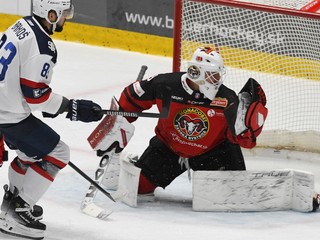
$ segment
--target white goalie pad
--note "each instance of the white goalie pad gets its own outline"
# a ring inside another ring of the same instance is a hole
[[[124,153],[120,158],[120,170],[119,183],[118,190],[113,194],[111,195],[115,198],[113,199],[118,199],[129,206],[133,207],[137,207],[137,202],[138,188],[141,169],[137,167],[130,161],[131,157],[129,153],[129,155]]]
[[[112,190],[115,191],[118,189],[118,185],[120,172],[120,154],[122,153],[114,153],[110,159],[109,163],[102,178],[102,183],[104,187],[108,190]]]
[[[261,171],[195,171],[193,175],[193,210],[198,211],[267,211],[292,210],[302,212],[310,212],[314,208],[312,203],[314,192],[314,177],[312,173],[294,170],[285,170]]]

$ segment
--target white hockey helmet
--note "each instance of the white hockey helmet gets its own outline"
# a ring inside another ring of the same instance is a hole
[[[67,19],[71,19],[73,16],[74,8],[72,4],[72,0],[33,0],[33,8],[32,10],[33,14],[45,19],[51,24],[55,24],[59,21],[62,16],[66,18]],[[48,18],[48,13],[51,11],[55,11],[57,15],[57,19],[55,22],[51,22]]]
[[[224,65],[223,60],[220,54],[209,47],[199,47],[194,53],[191,60],[188,62],[187,67],[188,65],[187,74],[189,79],[199,85],[199,91],[204,94],[207,99],[213,100],[215,97],[220,87],[224,80],[226,72]]]

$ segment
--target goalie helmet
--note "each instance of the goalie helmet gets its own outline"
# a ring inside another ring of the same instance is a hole
[[[33,0],[33,8],[32,10],[33,14],[45,19],[51,24],[55,24],[59,21],[62,16],[66,18],[67,19],[71,19],[73,16],[74,8],[72,4],[72,0]],[[57,18],[55,22],[51,22],[48,18],[48,13],[51,11],[55,11],[57,15]]]
[[[189,79],[194,82],[199,86],[199,91],[204,94],[207,99],[213,100],[215,97],[220,87],[224,80],[226,72],[222,58],[220,54],[209,47],[199,47],[194,53],[191,60],[188,62],[188,66],[187,73]]]

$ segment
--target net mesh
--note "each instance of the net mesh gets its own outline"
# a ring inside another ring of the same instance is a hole
[[[227,70],[227,77],[224,84],[238,93],[250,76],[255,79],[262,85],[267,97],[268,118],[265,124],[263,133],[259,136],[258,145],[266,147],[283,148],[316,152],[320,152],[320,53],[319,49],[320,35],[320,19],[288,15],[284,13],[274,13],[261,10],[255,10],[230,6],[226,6],[212,2],[208,3],[186,0],[182,0],[182,13],[181,49],[180,53],[181,61],[181,70],[186,70],[186,63],[191,57],[196,48],[204,45],[218,48],[224,60]],[[301,0],[299,6],[292,3],[295,1],[272,1],[282,3],[288,2],[293,9],[306,4]]]

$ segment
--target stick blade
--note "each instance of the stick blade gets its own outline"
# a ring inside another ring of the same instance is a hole
[[[112,213],[112,211],[108,209],[104,209],[98,206],[92,202],[88,204],[87,204],[81,208],[81,211],[85,214],[99,219],[104,220]]]

